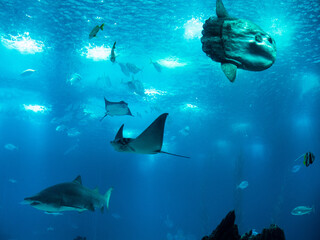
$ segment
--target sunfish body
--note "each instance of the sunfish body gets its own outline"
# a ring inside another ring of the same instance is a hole
[[[107,115],[112,116],[119,116],[128,115],[132,116],[132,114],[128,106],[128,103],[124,102],[125,101],[115,102],[111,102],[104,98],[105,104],[105,112],[106,110],[105,116],[99,121],[102,121]]]
[[[111,188],[107,191],[105,195],[99,194],[98,189],[91,190],[87,188],[82,185],[81,176],[78,176],[74,181],[58,184],[47,188],[43,190],[34,196],[25,198],[23,203],[29,204],[33,207],[37,209],[42,210],[49,213],[55,213],[65,211],[75,211],[82,212],[88,210],[93,211],[97,208],[100,208],[103,212],[104,206],[109,207],[109,201],[113,188]]]
[[[126,152],[144,154],[152,154],[163,153],[180,157],[189,158],[184,156],[174,154],[165,152],[161,150],[163,143],[164,127],[165,123],[168,113],[164,113],[157,118],[151,125],[136,138],[123,138],[123,129],[124,125],[121,126],[113,141],[110,142],[116,151],[121,152]]]
[[[274,40],[270,35],[263,31],[260,27],[248,20],[235,18],[229,16],[221,0],[216,0],[216,10],[217,18],[213,17],[207,19],[203,27],[201,42],[202,42],[202,49],[213,61],[220,62],[223,71],[228,79],[232,82],[236,79],[237,68],[252,71],[260,71],[270,68],[275,61],[276,57],[276,45]]]

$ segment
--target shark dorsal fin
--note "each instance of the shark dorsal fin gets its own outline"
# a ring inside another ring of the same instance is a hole
[[[80,175],[78,175],[73,181],[73,183],[76,183],[82,185],[82,180]]]
[[[123,137],[123,130],[124,124],[122,124],[122,125],[118,131],[115,137],[115,141],[117,139],[122,139]]]
[[[224,6],[222,0],[217,0],[216,3],[216,13],[218,18],[228,18],[229,16],[229,15]]]
[[[93,188],[93,192],[98,193],[99,193],[99,190],[97,186],[94,190]]]

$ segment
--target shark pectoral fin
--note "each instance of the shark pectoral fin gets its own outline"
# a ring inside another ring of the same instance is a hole
[[[162,151],[159,151],[159,153],[162,153],[174,156],[185,158],[190,158],[190,157],[176,154],[166,152]]]
[[[231,63],[222,63],[221,66],[222,69],[227,78],[231,81],[229,82],[234,82],[234,81],[236,77],[237,70],[237,66]]]
[[[220,18],[225,18],[229,17],[228,13],[225,8],[223,4],[222,0],[217,0],[216,3],[216,13],[219,19]]]

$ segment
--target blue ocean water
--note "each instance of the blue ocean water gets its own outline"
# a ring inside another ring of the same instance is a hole
[[[202,50],[200,41],[202,25],[207,18],[215,15],[215,1],[203,0],[199,1],[119,0],[115,1],[77,0],[54,1],[46,0],[0,0],[0,29],[0,240],[73,239],[78,236],[85,236],[88,240],[123,239],[195,240],[211,233],[228,211],[235,209],[240,235],[253,228],[259,232],[273,223],[283,228],[287,239],[320,239],[320,204],[320,126],[319,122],[320,110],[320,1],[273,0],[223,1],[230,15],[251,20],[260,26],[274,38],[277,44],[277,59],[272,67],[259,73],[239,70],[235,82],[231,84],[221,70],[220,65],[208,58]],[[109,211],[65,212],[59,216],[50,215],[21,203],[23,199],[57,183],[73,181],[80,174],[84,185],[92,189],[98,187],[101,195],[114,186]],[[169,113],[165,128],[163,150],[192,157],[188,160],[163,154],[145,155],[116,152],[110,144],[119,128],[123,123],[125,137],[136,137],[161,113]],[[108,116],[101,122],[104,112],[104,96],[110,101],[127,101],[134,116]],[[316,155],[315,162],[307,168],[301,160],[294,160],[309,150]],[[314,206],[315,212],[301,216],[295,216],[290,213],[297,206]],[[129,75],[121,70],[120,63],[134,63],[141,71]],[[104,30],[98,32],[97,36],[89,41],[88,36],[93,27],[105,23]],[[115,40],[117,63],[111,63],[108,56]],[[20,74],[27,69],[36,70],[27,77]],[[160,63],[160,73],[150,61]],[[248,186],[242,189],[238,184],[247,180]]]

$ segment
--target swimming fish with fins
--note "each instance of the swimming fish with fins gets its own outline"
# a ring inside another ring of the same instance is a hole
[[[115,102],[111,102],[104,98],[105,104],[105,112],[106,110],[104,117],[103,117],[99,120],[102,121],[105,117],[109,115],[110,116],[122,116],[126,115],[133,116],[128,106],[128,103],[124,102],[125,101]]]
[[[220,62],[222,70],[228,79],[232,82],[234,82],[238,68],[251,71],[262,71],[272,66],[276,58],[276,45],[274,39],[267,33],[254,23],[248,20],[231,17],[226,10],[221,0],[216,0],[216,13],[217,17],[211,17],[207,19],[203,27],[201,42],[202,42],[202,49],[213,61]]]
[[[116,151],[121,152],[126,152],[144,154],[153,154],[162,153],[185,158],[191,158],[189,157],[175,154],[162,151],[164,128],[165,123],[168,113],[162,114],[146,129],[136,138],[123,138],[123,131],[124,123],[120,128],[113,141],[110,142]]]
[[[75,211],[82,212],[88,210],[93,211],[97,208],[100,208],[102,213],[105,205],[108,210],[110,197],[113,189],[112,187],[103,195],[99,194],[98,189],[92,190],[83,186],[80,174],[78,177],[71,182],[62,183],[54,185],[43,190],[34,196],[25,198],[22,204],[29,204],[33,207],[40,210],[50,213],[56,213],[64,211]]]

